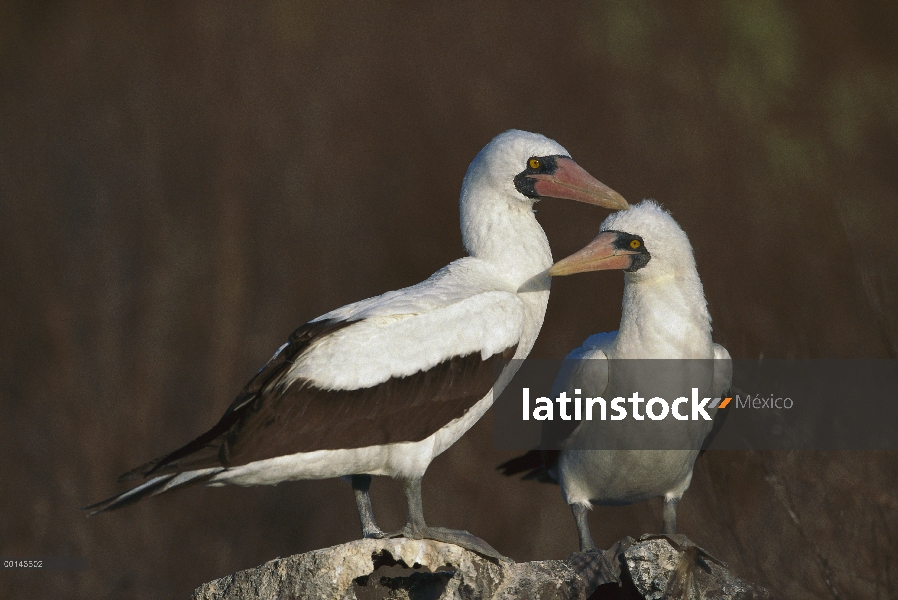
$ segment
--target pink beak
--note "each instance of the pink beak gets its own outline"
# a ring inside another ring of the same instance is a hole
[[[621,269],[627,269],[631,267],[634,255],[641,253],[637,251],[625,250],[614,247],[620,233],[612,230],[601,233],[591,242],[581,250],[555,263],[547,273],[551,276],[560,276],[589,271]]]
[[[534,174],[526,176],[535,180],[534,189],[540,196],[579,201],[615,210],[621,210],[630,208],[622,196],[593,177],[586,171],[570,158],[558,157],[557,162],[557,168],[553,174]]]

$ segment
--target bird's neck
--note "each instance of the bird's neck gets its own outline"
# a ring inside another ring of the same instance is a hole
[[[493,197],[486,199],[461,196],[461,221],[463,241],[466,249],[471,256],[488,262],[498,268],[508,280],[519,286],[523,286],[535,278],[539,279],[552,264],[552,255],[545,233],[537,221],[531,207],[501,193],[493,192]]]
[[[622,319],[616,343],[616,356],[620,358],[659,358],[674,359],[707,358],[712,351],[711,328],[711,319],[698,275],[691,273],[661,276],[650,280],[638,279],[628,274],[625,282]]]

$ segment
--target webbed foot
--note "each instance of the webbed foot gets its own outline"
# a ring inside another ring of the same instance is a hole
[[[676,567],[668,580],[663,599],[688,598],[692,586],[693,572],[698,565],[708,573],[712,572],[709,561],[725,568],[727,564],[713,556],[707,551],[695,544],[684,535],[680,534],[646,534],[639,538],[639,542],[657,539],[664,539],[677,551],[681,553]]]
[[[464,530],[456,530],[439,527],[424,526],[414,529],[406,525],[403,529],[382,535],[387,538],[404,537],[408,539],[427,539],[456,545],[489,558],[508,563],[514,562],[501,554],[485,541]]]

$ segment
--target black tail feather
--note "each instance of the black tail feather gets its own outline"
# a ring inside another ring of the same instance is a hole
[[[172,474],[157,477],[143,484],[125,492],[116,495],[94,504],[83,508],[92,512],[87,516],[92,516],[100,512],[108,510],[113,510],[127,506],[152,495],[158,493],[159,489],[176,476]]]
[[[541,482],[550,483],[557,483],[554,471],[560,452],[556,450],[531,450],[523,455],[513,458],[498,466],[497,469],[502,470],[502,474],[506,476],[512,476],[525,473],[522,479],[535,479]]]
[[[87,506],[82,509],[91,511],[88,516],[92,516],[101,512],[122,508],[149,497],[180,488],[205,482],[224,469],[205,469],[200,471],[166,474],[155,477],[132,489],[97,503]],[[177,477],[181,481],[174,481]]]

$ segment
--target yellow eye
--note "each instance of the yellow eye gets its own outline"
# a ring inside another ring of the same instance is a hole
[[[631,248],[635,249],[639,248],[641,244],[639,240],[633,239],[629,244]]]
[[[528,166],[532,169],[538,169],[541,165],[541,163],[539,159],[535,158],[530,158],[528,161]]]

